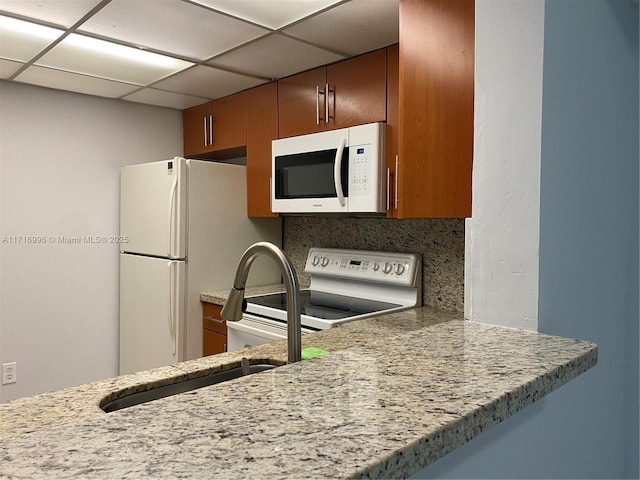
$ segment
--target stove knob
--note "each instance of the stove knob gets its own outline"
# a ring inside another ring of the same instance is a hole
[[[321,263],[322,267],[326,267],[327,266],[329,262],[329,258],[327,257],[323,257]]]
[[[396,271],[394,272],[398,275],[400,275],[405,271],[405,267],[403,264],[398,264],[396,267]]]
[[[319,261],[319,260],[318,256],[315,256],[315,254],[312,260],[312,265],[314,266],[318,265]]]
[[[380,267],[381,266],[377,263],[374,263],[373,267],[373,271],[378,271]]]
[[[391,272],[393,267],[392,266],[389,262],[386,262],[383,268],[383,272],[386,274],[390,273]]]

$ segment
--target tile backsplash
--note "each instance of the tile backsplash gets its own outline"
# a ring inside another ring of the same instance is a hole
[[[309,283],[308,275],[304,273],[304,265],[310,247],[324,247],[417,253],[422,256],[423,266],[423,304],[450,310],[464,311],[464,219],[430,219],[404,220],[369,218],[311,217],[284,217],[284,244],[285,250],[291,259],[302,283]]]

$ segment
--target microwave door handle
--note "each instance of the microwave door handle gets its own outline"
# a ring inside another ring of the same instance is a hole
[[[341,206],[345,206],[345,199],[342,187],[341,177],[341,173],[342,159],[343,153],[346,143],[346,139],[342,138],[339,145],[337,149],[336,156],[334,164],[334,182],[338,200]]]

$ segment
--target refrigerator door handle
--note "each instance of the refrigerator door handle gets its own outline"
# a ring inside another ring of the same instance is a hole
[[[170,194],[169,211],[169,234],[168,238],[169,242],[168,249],[168,257],[171,258],[177,256],[176,239],[176,217],[175,213],[176,195],[178,183],[178,175],[176,172]]]
[[[169,286],[168,305],[169,313],[168,317],[169,323],[168,321],[169,332],[171,337],[173,350],[173,355],[177,354],[176,353],[176,325],[175,310],[174,303],[176,299],[176,292],[174,274],[175,270],[172,266],[177,265],[177,261],[172,261],[168,263],[169,275]]]

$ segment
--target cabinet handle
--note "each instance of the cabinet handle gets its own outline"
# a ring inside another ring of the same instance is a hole
[[[395,208],[397,211],[398,207],[398,177],[399,163],[399,159],[398,155],[396,155],[395,164],[395,193],[394,191],[395,197]]]
[[[316,87],[316,124],[320,126],[320,97],[320,92],[321,94],[318,84]]]
[[[210,144],[212,147],[214,143],[213,128],[213,117],[211,114],[209,117],[209,132]]]
[[[329,124],[329,94],[330,92],[329,83],[326,83],[325,86],[325,124]]]
[[[207,135],[207,116],[203,117],[204,125],[204,145],[205,147],[208,146]]]
[[[212,321],[216,323],[223,324],[225,321],[222,319],[217,318],[212,316],[204,316],[204,319]]]
[[[387,172],[386,195],[386,210],[389,211],[390,207],[390,170],[391,169],[387,168]]]

